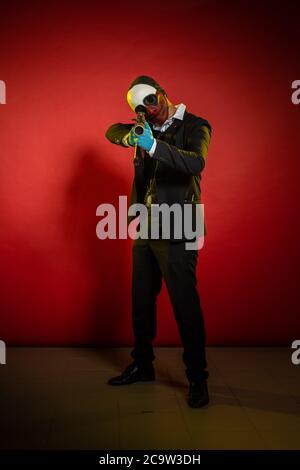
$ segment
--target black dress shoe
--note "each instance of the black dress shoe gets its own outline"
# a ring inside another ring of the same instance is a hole
[[[123,371],[121,375],[110,378],[107,382],[108,385],[124,385],[133,383],[139,381],[151,381],[155,380],[155,373],[154,368],[152,364],[146,368],[142,368],[133,362]]]
[[[208,392],[207,383],[206,379],[204,379],[200,381],[191,381],[189,386],[188,405],[193,408],[197,408],[202,407],[209,403],[209,397]]]

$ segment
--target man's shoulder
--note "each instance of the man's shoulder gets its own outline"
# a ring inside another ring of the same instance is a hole
[[[194,114],[186,110],[183,119],[183,123],[184,121],[185,126],[189,127],[194,125],[196,124],[200,126],[207,126],[210,130],[211,132],[212,128],[212,127],[209,121],[206,119],[200,116]]]

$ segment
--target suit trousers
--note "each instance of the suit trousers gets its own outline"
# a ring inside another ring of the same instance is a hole
[[[131,353],[132,358],[142,367],[147,369],[155,358],[153,350],[153,341],[156,335],[157,325],[157,298],[162,286],[162,279],[164,279],[172,306],[183,348],[182,358],[186,367],[185,372],[188,381],[199,380],[208,377],[207,365],[205,349],[205,342],[206,338],[203,314],[197,289],[196,269],[198,258],[198,250],[186,250],[184,241],[172,241],[165,239],[143,239],[139,238],[133,241],[132,252],[132,318],[134,338],[134,347]]]

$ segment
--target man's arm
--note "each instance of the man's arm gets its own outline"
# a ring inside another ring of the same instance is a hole
[[[122,145],[120,146],[128,147],[129,145],[127,142],[127,138],[131,129],[133,125],[134,124],[129,124],[117,123],[109,127],[105,134],[105,137],[111,142],[117,145]]]
[[[194,175],[196,176],[200,174],[204,167],[210,141],[211,137],[211,129],[199,120],[193,125],[187,138],[186,149],[182,149],[155,138],[154,152],[152,148],[151,148],[149,153],[152,158],[158,160],[175,169],[184,173]]]

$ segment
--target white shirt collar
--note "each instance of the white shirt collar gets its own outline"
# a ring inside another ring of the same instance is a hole
[[[186,109],[186,105],[182,103],[175,105],[176,111],[175,113],[162,124],[162,126],[157,126],[153,124],[153,129],[158,130],[159,130],[162,132],[168,128],[171,124],[175,118],[178,119],[182,120]]]

